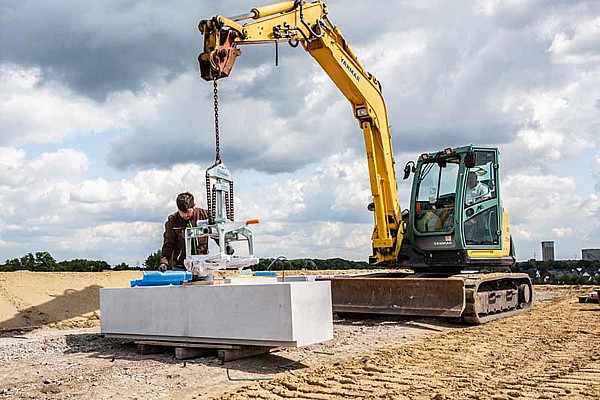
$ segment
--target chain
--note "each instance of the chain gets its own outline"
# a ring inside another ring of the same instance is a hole
[[[218,90],[217,77],[213,78],[214,108],[215,127],[216,147],[216,158],[213,167],[222,163],[220,155],[219,115],[218,104]],[[209,224],[214,224],[216,213],[216,191],[211,186],[211,180],[207,172],[206,179],[206,185],[207,203],[209,218]],[[233,182],[230,182],[229,193],[225,193],[225,203],[227,218],[233,221],[234,219],[234,201]]]
[[[214,110],[215,127],[216,145],[216,158],[213,167],[221,163],[220,154],[219,122],[218,103],[218,90],[217,77],[215,76],[213,80],[213,88]],[[216,212],[216,194],[211,186],[211,180],[209,177],[207,171],[206,180],[206,194],[208,213],[209,224],[213,224],[215,220]]]
[[[213,88],[214,98],[214,112],[215,124],[216,146],[216,154],[215,165],[216,165],[221,163],[220,150],[219,126],[218,93],[218,89],[217,78],[215,77],[213,81],[214,89]]]

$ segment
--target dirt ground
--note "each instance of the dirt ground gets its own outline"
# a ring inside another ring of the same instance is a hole
[[[335,319],[333,341],[298,349],[284,349],[265,355],[219,365],[214,355],[185,361],[175,359],[170,351],[149,355],[138,355],[136,346],[128,341],[101,337],[99,333],[99,287],[126,287],[130,279],[140,279],[140,272],[76,273],[19,273],[0,273],[0,398],[187,399],[214,398],[235,399],[258,398],[275,399],[288,398],[491,399],[600,399],[600,305],[578,303],[577,295],[587,292],[585,287],[535,286],[535,306],[531,312],[473,327],[467,327],[448,320],[418,318]]]

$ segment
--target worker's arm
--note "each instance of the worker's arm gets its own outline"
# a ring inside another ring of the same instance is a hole
[[[215,80],[229,75],[237,58],[241,53],[238,45],[273,42],[288,42],[293,46],[300,44],[315,59],[352,105],[353,113],[363,131],[374,207],[375,226],[372,238],[373,250],[371,262],[396,261],[405,230],[401,215],[401,208],[399,204],[390,131],[386,107],[381,91],[381,86],[376,77],[366,71],[339,30],[328,19],[326,5],[319,1],[308,3],[300,1],[288,1],[267,6],[254,8],[247,14],[229,18],[217,15],[213,19],[200,21],[199,29],[204,36],[204,50],[199,57],[201,76],[207,80]]]
[[[172,222],[169,217],[165,223],[165,228],[163,236],[163,245],[161,251],[161,257],[160,264],[168,265],[168,260],[170,260],[177,246],[176,237],[175,233],[173,229]]]

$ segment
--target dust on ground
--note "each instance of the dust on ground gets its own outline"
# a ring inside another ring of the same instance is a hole
[[[204,357],[186,361],[176,360],[171,351],[150,355],[139,355],[135,346],[129,340],[102,338],[99,333],[99,287],[126,287],[131,279],[140,279],[139,272],[78,273],[0,273],[0,398],[42,398],[147,399],[158,398],[189,399],[219,397],[227,399],[263,398],[304,398],[321,399],[344,398],[442,399],[583,398],[600,398],[600,306],[578,303],[577,295],[587,292],[585,287],[535,287],[535,306],[531,312],[473,327],[466,327],[450,320],[414,318],[335,319],[333,341],[298,349],[283,349],[274,353],[219,365],[216,357]]]

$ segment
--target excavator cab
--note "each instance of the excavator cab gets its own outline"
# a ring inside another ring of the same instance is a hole
[[[401,255],[405,255],[405,263],[415,270],[434,270],[438,272],[456,273],[466,269],[504,270],[514,265],[515,261],[507,218],[501,204],[498,150],[491,147],[465,146],[452,149],[447,149],[434,153],[425,153],[420,156],[415,166],[408,223],[410,227],[408,240],[404,243]]]

